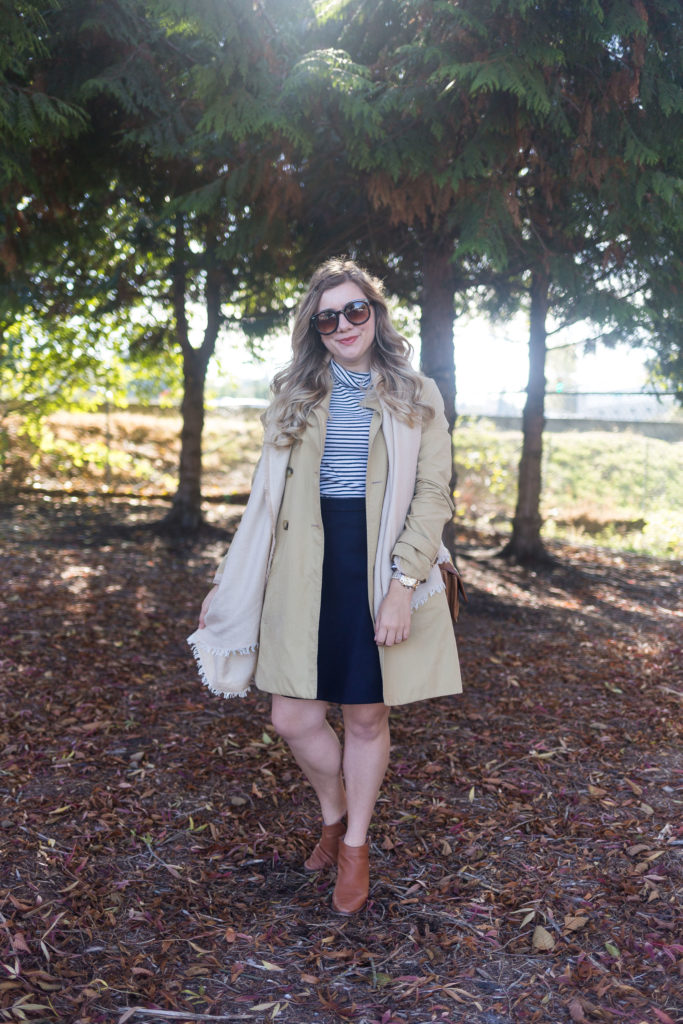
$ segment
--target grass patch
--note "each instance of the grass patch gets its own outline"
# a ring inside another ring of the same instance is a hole
[[[543,535],[548,539],[563,539],[575,543],[591,543],[669,558],[681,557],[683,546],[683,442],[669,442],[626,431],[571,431],[546,434],[544,440],[542,513],[544,520]],[[464,521],[480,529],[508,530],[516,499],[516,480],[522,441],[521,432],[497,429],[492,421],[461,419],[455,433],[456,465],[458,474],[457,511]]]
[[[24,484],[38,488],[90,489],[135,492],[144,495],[170,496],[175,492],[180,450],[181,419],[178,414],[149,411],[117,411],[108,416],[103,413],[58,413],[48,418],[41,433],[39,443],[30,448],[26,440],[19,437],[13,438],[13,460],[23,460]],[[204,492],[208,497],[248,489],[263,434],[258,410],[247,409],[227,414],[209,414],[206,418],[203,437]]]
[[[680,558],[683,554],[683,442],[668,442],[625,431],[547,433],[544,440],[542,513],[544,538],[594,544],[668,558]],[[25,481],[34,487],[99,489],[169,496],[175,492],[181,419],[173,413],[119,411],[106,417],[104,413],[60,414],[50,418],[39,446],[26,456]],[[504,534],[509,530],[516,502],[516,484],[522,437],[519,431],[498,429],[492,421],[461,418],[455,433],[456,466],[458,474],[457,513],[464,525]],[[258,408],[207,414],[204,433],[204,494],[214,497],[248,490],[261,443],[262,429]]]

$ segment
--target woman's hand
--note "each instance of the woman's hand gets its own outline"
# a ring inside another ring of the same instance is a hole
[[[206,596],[202,604],[199,617],[199,628],[205,628],[205,617],[219,585],[215,584]]]
[[[376,621],[375,636],[375,642],[381,646],[391,646],[408,639],[410,633],[411,619],[411,602],[413,591],[405,587],[398,580],[392,580],[387,594],[380,605]]]

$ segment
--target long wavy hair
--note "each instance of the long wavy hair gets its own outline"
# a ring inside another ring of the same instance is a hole
[[[272,382],[273,400],[264,417],[272,442],[281,447],[290,446],[300,439],[310,413],[324,398],[330,387],[329,363],[331,356],[311,322],[311,318],[317,311],[322,292],[349,281],[357,285],[372,304],[375,312],[375,337],[370,351],[371,369],[375,371],[374,389],[386,406],[401,420],[411,425],[434,416],[434,412],[430,405],[421,401],[421,377],[410,365],[412,346],[396,329],[391,322],[382,283],[350,259],[335,256],[322,264],[313,274],[306,293],[298,306],[292,332],[292,358],[285,368],[276,374]]]

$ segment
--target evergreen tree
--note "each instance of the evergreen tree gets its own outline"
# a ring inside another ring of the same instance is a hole
[[[517,146],[500,165],[501,178],[507,185],[507,216],[496,224],[505,242],[504,264],[528,294],[530,329],[529,351],[530,371],[523,420],[523,443],[512,537],[502,553],[524,562],[545,560],[540,511],[546,341],[549,317],[557,324],[584,320],[594,323],[606,339],[617,338],[639,344],[653,335],[653,279],[672,280],[675,247],[670,243],[680,223],[680,153],[672,142],[680,133],[681,91],[672,38],[680,28],[670,3],[632,4],[616,2],[600,5],[548,6],[542,23],[504,24],[494,54],[502,60],[509,35],[537,48],[543,38],[561,55],[557,75],[545,75],[545,91],[536,104],[516,105]],[[666,314],[681,323],[681,302],[671,293]],[[473,207],[473,216],[483,213],[483,205]]]
[[[3,26],[0,41],[0,175],[0,189],[19,176],[31,177],[31,150],[38,140],[44,148],[54,141],[81,128],[84,122],[83,115],[79,107],[46,89],[38,68],[47,51],[45,39],[49,14],[57,8],[56,0],[38,4],[28,0],[0,0],[0,22]]]
[[[182,353],[184,389],[179,486],[166,526],[188,530],[201,522],[201,443],[206,369],[229,303],[235,312],[252,318],[282,292],[290,258],[286,229],[289,197],[299,195],[271,137],[282,45],[272,15],[237,4],[207,4],[198,18],[194,5],[121,0],[103,10],[87,0],[72,0],[48,18],[39,76],[57,94],[79,101],[86,125],[76,138],[64,137],[49,150],[38,144],[31,151],[31,163],[41,171],[31,183],[17,176],[12,184],[20,219],[6,239],[14,260],[1,284],[5,328],[28,310],[43,317],[117,315],[128,319],[131,355],[146,354],[175,343]],[[190,335],[189,304],[204,304],[207,321],[198,346]],[[63,53],[79,53],[79,60],[66,67]]]
[[[476,283],[530,304],[530,379],[524,419],[524,442],[513,536],[506,553],[522,560],[544,559],[540,512],[545,350],[549,315],[557,321],[589,317],[606,332],[620,330],[635,339],[647,330],[648,286],[655,264],[669,258],[660,251],[651,225],[667,218],[680,224],[680,202],[673,201],[681,162],[674,142],[680,135],[680,9],[670,0],[527,4],[526,0],[462,0],[457,4],[428,4],[413,0],[376,4],[359,0],[341,6],[346,18],[333,47],[308,56],[303,67],[319,76],[340,109],[348,159],[374,204],[414,240],[412,260],[419,268],[423,319],[423,368],[438,379],[450,411],[452,398],[452,332],[454,291]]]

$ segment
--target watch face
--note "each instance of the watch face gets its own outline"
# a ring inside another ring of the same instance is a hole
[[[398,580],[401,584],[407,588],[414,589],[418,586],[420,580],[405,575],[398,570],[392,573],[392,579]]]

